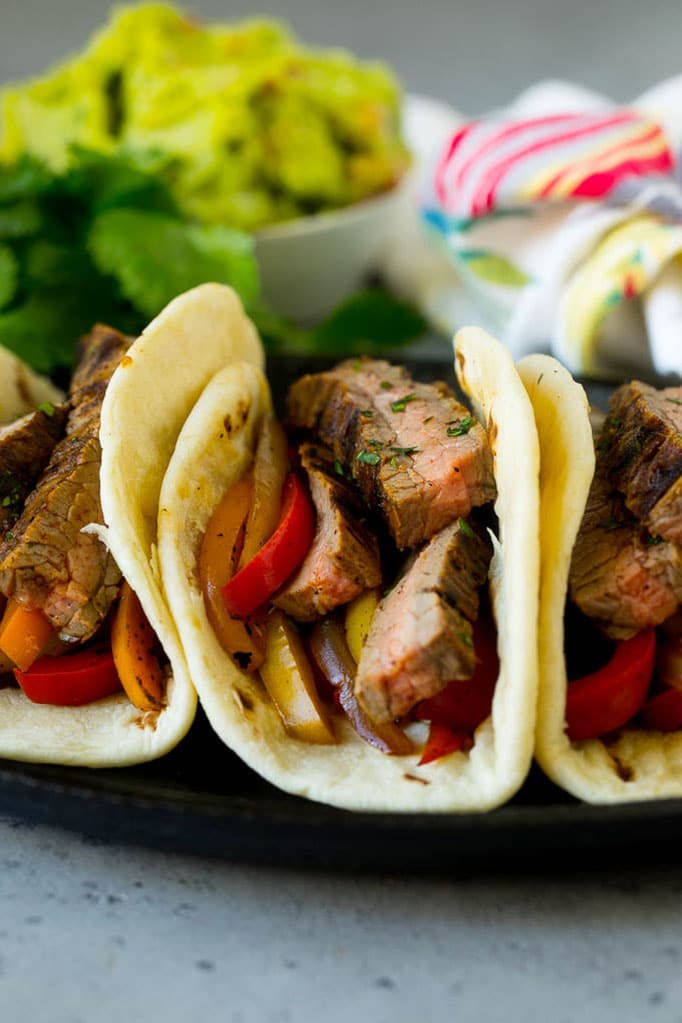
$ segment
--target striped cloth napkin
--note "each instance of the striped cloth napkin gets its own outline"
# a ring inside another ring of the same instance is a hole
[[[626,372],[682,373],[682,191],[679,180],[682,133],[682,76],[666,82],[622,109],[583,89],[554,81],[534,86],[504,113],[453,126],[432,161],[420,194],[421,217],[457,272],[460,281],[441,279],[440,290],[421,303],[446,331],[462,323],[461,281],[474,302],[473,319],[501,335],[516,356],[547,348],[581,376],[622,376]]]

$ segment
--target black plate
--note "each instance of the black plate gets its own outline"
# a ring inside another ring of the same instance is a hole
[[[661,860],[664,849],[676,850],[682,835],[682,801],[673,800],[595,808],[571,799],[534,768],[520,793],[507,805],[487,815],[358,814],[334,809],[281,793],[254,774],[218,741],[201,710],[188,736],[174,752],[153,763],[132,768],[99,771],[0,761],[0,814],[62,826],[103,842],[135,843],[164,850],[252,862],[349,870],[362,869],[460,872],[464,870],[501,869],[550,870],[568,854],[575,869],[628,860]],[[325,364],[279,359],[269,369],[280,396],[294,376]],[[409,366],[422,379],[448,378],[447,365],[421,362]],[[607,390],[593,388],[593,397],[602,402]]]

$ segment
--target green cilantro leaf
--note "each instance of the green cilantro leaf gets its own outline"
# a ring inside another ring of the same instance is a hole
[[[417,339],[427,331],[427,325],[422,316],[411,304],[401,301],[382,289],[370,289],[358,293],[340,305],[321,323],[313,330],[312,347],[326,354],[339,355],[356,353],[371,354],[402,346]]]
[[[12,251],[8,246],[0,244],[0,310],[6,307],[13,299],[17,288],[18,278],[18,263]]]
[[[466,435],[472,428],[475,422],[474,418],[471,416],[467,416],[458,423],[454,425],[448,425],[446,433],[448,437],[454,437]]]
[[[417,399],[417,394],[413,392],[402,397],[391,403],[391,408],[392,412],[396,413],[405,411],[407,404]]]
[[[64,192],[84,204],[93,215],[115,208],[138,209],[145,211],[177,215],[177,206],[168,188],[154,173],[154,156],[137,155],[133,158],[111,154],[103,154],[76,145],[71,149],[72,162],[63,179],[61,186]]]
[[[124,296],[147,317],[153,317],[177,294],[204,282],[215,281],[231,284],[247,305],[256,299],[259,287],[258,274],[251,238],[243,233],[221,227],[200,227],[162,214],[131,209],[113,209],[96,216],[89,235],[89,250],[100,271],[112,275],[117,281]]]
[[[363,449],[357,454],[356,459],[359,462],[373,466],[376,466],[381,460],[380,456],[374,452],[369,452]]]
[[[91,276],[82,282],[82,291],[70,288],[34,289],[22,304],[0,312],[0,336],[2,343],[40,372],[52,373],[58,368],[71,366],[74,361],[78,338],[98,321],[114,323],[122,331],[134,331],[140,327],[131,316],[129,307],[117,303],[115,295],[102,289],[101,282]]]
[[[474,536],[474,532],[468,522],[464,518],[460,517],[458,519],[458,525],[460,530],[465,537],[471,538]]]
[[[23,156],[16,163],[9,165],[0,164],[0,204],[6,204],[25,199],[31,199],[46,194],[52,186],[54,181],[54,175],[39,161],[33,157]]]
[[[40,233],[43,226],[43,215],[39,204],[36,200],[28,199],[22,199],[5,206],[0,206],[0,239],[9,240],[32,237]]]

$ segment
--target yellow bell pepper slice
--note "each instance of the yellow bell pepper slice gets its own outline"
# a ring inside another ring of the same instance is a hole
[[[373,589],[362,593],[348,605],[345,615],[345,629],[347,645],[355,661],[359,662],[363,647],[367,637],[373,617],[379,604],[379,592]]]
[[[306,655],[300,636],[281,611],[275,609],[269,616],[267,624],[265,658],[260,668],[261,678],[269,695],[276,707],[287,731],[291,736],[306,742],[320,744],[331,744],[336,742],[328,712],[318,694],[311,666]]]

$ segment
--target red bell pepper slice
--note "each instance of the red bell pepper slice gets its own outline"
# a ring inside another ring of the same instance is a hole
[[[419,761],[420,767],[451,753],[470,749],[473,745],[473,737],[469,732],[461,730],[455,731],[448,726],[432,720],[430,726],[428,738]]]
[[[641,714],[642,723],[648,727],[663,732],[669,732],[674,731],[682,727],[682,689],[671,688],[657,694],[646,703]]]
[[[104,650],[100,647],[61,656],[47,656],[36,660],[28,671],[14,670],[15,677],[25,694],[31,702],[61,706],[77,706],[90,703],[118,692],[122,689],[110,650]]]
[[[499,672],[495,625],[491,615],[483,615],[475,622],[473,638],[476,660],[473,676],[469,679],[452,681],[437,695],[418,704],[414,714],[418,720],[427,720],[431,722],[429,735],[419,764],[424,764],[454,751],[470,749],[473,744],[473,732],[491,713],[495,687]]]
[[[630,639],[618,643],[612,657],[606,665],[594,673],[569,683],[567,691],[566,710],[566,732],[571,742],[595,738],[613,731],[624,725],[640,711],[645,704],[654,671],[656,644],[654,629],[646,629]]]
[[[315,513],[303,482],[295,473],[289,473],[284,484],[281,516],[275,531],[256,555],[233,576],[222,588],[221,592],[228,612],[240,618],[245,618],[262,606],[286,581],[304,559],[313,542],[315,527]]]

